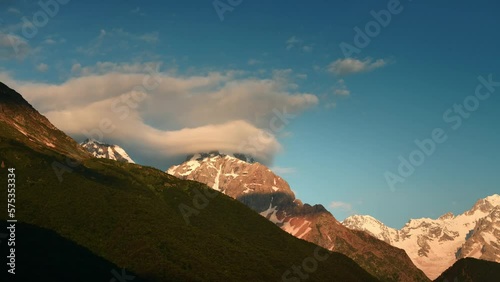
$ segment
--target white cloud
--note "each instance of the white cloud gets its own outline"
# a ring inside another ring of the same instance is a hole
[[[327,69],[333,74],[341,76],[358,73],[370,71],[384,66],[388,63],[382,59],[377,59],[379,60],[374,61],[370,58],[366,58],[366,59],[362,61],[357,59],[351,58],[347,58],[345,59],[339,59],[333,62],[329,65]]]
[[[120,28],[115,29],[117,28],[107,31],[105,30],[101,30],[101,34],[103,37],[105,36],[113,38],[120,38],[129,40],[142,41],[149,43],[156,43],[159,39],[159,33],[157,32],[152,32],[140,34],[134,34],[126,31]]]
[[[85,76],[93,74],[120,73],[124,74],[139,73],[143,72],[147,66],[159,64],[158,62],[134,63],[122,63],[104,62],[98,61],[95,65],[83,67],[80,63],[74,63],[71,69],[72,73],[83,76]]]
[[[54,39],[48,38],[49,39],[45,39],[43,42],[44,44],[51,45],[56,44],[56,41]]]
[[[42,72],[46,72],[49,68],[49,66],[48,65],[44,63],[41,63],[36,66],[37,71]]]
[[[119,143],[126,142],[133,151],[156,158],[169,158],[197,152],[217,149],[223,151],[250,153],[264,163],[270,163],[275,153],[279,151],[281,146],[274,135],[269,135],[272,121],[274,126],[281,126],[280,120],[284,113],[295,115],[318,104],[318,99],[314,94],[295,92],[289,79],[292,70],[276,70],[272,76],[265,79],[243,76],[241,72],[236,71],[216,72],[187,76],[164,73],[155,73],[155,66],[144,64],[122,64],[102,62],[88,68],[76,63],[72,67],[72,72],[80,74],[60,84],[54,84],[23,81],[16,81],[5,73],[0,73],[0,79],[19,92],[35,107],[49,118],[57,127],[76,138],[83,138],[84,130],[104,131],[104,141],[115,140]],[[159,83],[154,89],[141,93],[133,88],[143,85],[144,82],[151,84]],[[100,122],[107,120],[113,124],[114,130],[107,132],[100,129]],[[143,100],[137,101],[132,98],[142,96]],[[155,74],[153,78],[148,74]],[[145,70],[149,66],[149,71]]]
[[[297,171],[295,168],[291,167],[284,167],[278,166],[274,166],[270,168],[272,169],[271,170],[278,175],[291,174],[296,173]]]
[[[261,64],[262,62],[258,60],[254,59],[249,59],[248,61],[248,65],[252,65],[250,66]]]
[[[297,49],[307,53],[312,52],[313,48],[313,44],[310,44],[306,45],[303,40],[295,36],[292,36],[285,42],[286,46],[286,50],[290,50],[294,48],[298,48]]]
[[[337,95],[346,96],[350,95],[350,91],[346,89],[335,89],[335,94]]]
[[[308,75],[306,74],[297,74],[296,77],[300,79],[307,79],[308,77]]]
[[[111,52],[115,48],[127,49],[131,48],[131,43],[138,42],[146,43],[151,44],[156,44],[159,40],[159,32],[152,32],[140,34],[136,34],[128,32],[120,28],[116,28],[109,30],[101,29],[99,35],[95,38],[86,46],[77,48],[78,52],[91,56],[98,54],[103,54]]]
[[[98,39],[100,39],[104,38],[105,35],[106,37],[106,30],[102,29],[101,28],[100,33],[98,37]]]
[[[311,52],[313,49],[313,47],[308,45],[304,46],[303,45],[302,50],[305,52]]]
[[[137,7],[129,12],[133,13],[131,14],[136,14],[141,16],[145,16],[145,13],[141,11],[141,8],[139,7]]]
[[[339,210],[343,212],[349,213],[353,213],[354,211],[352,205],[349,203],[338,201],[334,201],[330,204],[330,208],[334,210]]]
[[[76,63],[72,65],[71,69],[71,73],[80,73],[82,69],[82,65],[80,63]]]
[[[152,33],[147,33],[137,36],[137,39],[140,40],[141,40],[147,43],[157,43],[159,39],[159,33],[157,32],[150,32]]]
[[[291,167],[284,167],[274,166],[271,169],[275,174],[280,175],[291,174],[296,173],[296,169]]]
[[[16,9],[18,8],[11,7],[9,8],[8,8],[7,12],[19,15],[20,14],[21,14],[20,10]]]
[[[325,106],[326,109],[332,109],[336,108],[336,103],[334,102],[329,102],[331,103],[326,103]]]
[[[297,45],[302,42],[302,41],[295,36],[293,36],[289,38],[286,42],[286,49],[289,50],[293,48]]]
[[[350,91],[345,84],[345,83],[344,79],[339,79],[333,89],[335,95],[345,96],[349,96],[350,95]]]
[[[2,33],[0,30],[0,59],[24,59],[32,50],[30,46],[27,41],[23,38],[14,34]]]
[[[62,38],[58,35],[48,35],[50,36],[46,36],[45,39],[42,43],[46,45],[54,45],[58,43],[61,44],[66,42],[66,39]]]

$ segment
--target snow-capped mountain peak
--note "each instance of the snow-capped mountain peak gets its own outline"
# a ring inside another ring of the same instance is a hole
[[[478,200],[472,208],[462,214],[455,216],[451,213],[447,213],[436,219],[426,218],[412,219],[400,230],[388,227],[379,221],[370,216],[363,216],[357,215],[346,218],[342,223],[349,228],[363,231],[394,246],[405,250],[417,267],[423,270],[429,278],[434,279],[441,273],[461,258],[470,257],[500,262],[500,196],[496,194],[485,198]]]
[[[449,212],[439,217],[438,220],[444,220],[453,219],[455,217],[453,213]]]
[[[493,205],[495,206],[499,206],[500,204],[500,196],[499,194],[495,194],[490,196],[489,196],[484,199],[485,200],[489,202]]]
[[[170,167],[167,171],[167,173],[178,177],[203,182],[214,189],[230,195],[235,196],[240,193],[246,194],[250,192],[259,191],[265,193],[270,193],[278,191],[281,187],[285,186],[291,191],[285,181],[278,176],[272,174],[267,182],[263,186],[262,179],[262,170],[270,171],[268,168],[257,162],[252,158],[243,154],[236,153],[232,154],[221,153],[218,151],[214,151],[207,153],[199,153],[188,156],[183,164]],[[261,178],[254,176],[255,172],[259,174]]]
[[[397,233],[395,229],[388,227],[378,220],[371,216],[367,215],[354,215],[345,219],[342,223],[345,226],[351,229],[354,229],[364,231],[381,240],[391,244],[394,239],[393,239]]]
[[[105,158],[124,162],[135,163],[126,152],[124,149],[117,145],[113,145],[104,143],[93,139],[87,139],[79,144],[96,158]]]
[[[471,215],[474,214],[479,211],[481,213],[486,213],[496,206],[500,206],[500,197],[498,194],[494,194],[483,199],[478,200],[475,204],[470,210],[466,212],[467,215]]]

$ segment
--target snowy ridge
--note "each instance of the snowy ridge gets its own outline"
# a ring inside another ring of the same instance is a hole
[[[364,231],[379,239],[393,245],[394,238],[398,237],[397,234],[397,230],[386,226],[383,223],[372,217],[367,215],[355,215],[345,219],[342,223],[345,226],[349,228]]]
[[[105,158],[124,162],[135,163],[127,153],[124,149],[117,145],[113,145],[107,144],[91,139],[87,139],[83,142],[79,144],[96,158]]]
[[[412,219],[400,230],[388,227],[379,221],[370,216],[355,215],[347,218],[341,223],[346,227],[367,232],[373,236],[394,246],[405,250],[417,267],[423,270],[429,278],[435,279],[458,259],[466,257],[471,257],[493,261],[500,262],[500,196],[496,194],[479,200],[472,208],[462,214],[455,216],[450,213],[445,214],[437,219],[424,218],[418,219]]]
[[[240,161],[252,164],[256,162],[254,158],[248,155],[247,155],[240,153],[224,153],[217,151],[210,151],[212,152],[204,153],[198,153],[191,155],[187,157],[186,161],[202,161],[205,159],[211,159],[217,157],[227,157]]]

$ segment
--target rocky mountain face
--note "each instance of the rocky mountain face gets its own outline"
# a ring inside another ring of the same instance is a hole
[[[83,142],[79,144],[89,152],[95,157],[100,158],[105,158],[123,162],[135,163],[126,152],[124,149],[117,145],[106,144],[95,140],[87,139]]]
[[[0,82],[0,121],[2,121],[0,131],[1,136],[13,137],[20,142],[25,142],[34,149],[40,151],[50,150],[70,157],[79,160],[91,157],[89,154],[71,138],[51,124],[48,119],[31,106],[21,95],[4,84]]]
[[[345,219],[342,224],[350,229],[364,231],[379,239],[384,241],[394,246],[405,250],[417,267],[423,270],[429,278],[434,279],[459,259],[469,257],[496,262],[500,262],[500,196],[496,194],[483,199],[478,200],[472,208],[464,213],[456,216],[450,213],[445,214],[437,219],[424,218],[410,220],[402,229],[398,230],[388,227],[372,217],[355,215]]]
[[[249,158],[240,154],[227,155],[216,152],[205,154],[196,154],[180,165],[174,166],[167,170],[168,174],[176,176],[182,179],[193,180],[204,183],[210,187],[242,202],[287,232],[298,238],[314,243],[330,250],[342,253],[350,257],[370,273],[382,281],[429,281],[424,273],[415,267],[404,251],[394,247],[363,232],[348,229],[335,219],[323,206],[304,204],[296,198],[286,181],[272,172],[268,167],[256,162],[245,162]]]

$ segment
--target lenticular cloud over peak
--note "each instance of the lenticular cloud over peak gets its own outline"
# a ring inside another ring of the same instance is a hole
[[[285,119],[294,117],[301,112],[318,104],[318,97],[312,94],[293,91],[297,87],[284,76],[282,72],[276,71],[268,78],[246,77],[237,71],[217,72],[188,76],[175,75],[170,73],[152,72],[153,68],[142,72],[137,70],[148,69],[146,65],[125,65],[100,63],[94,67],[80,68],[82,73],[59,84],[54,84],[16,80],[6,73],[0,75],[6,81],[10,81],[21,93],[25,93],[26,99],[59,128],[77,139],[91,138],[108,142],[116,141],[135,157],[155,153],[147,159],[164,159],[213,150],[250,154],[262,163],[271,163],[274,156],[281,148],[276,136],[287,131],[285,127],[290,121]]]

